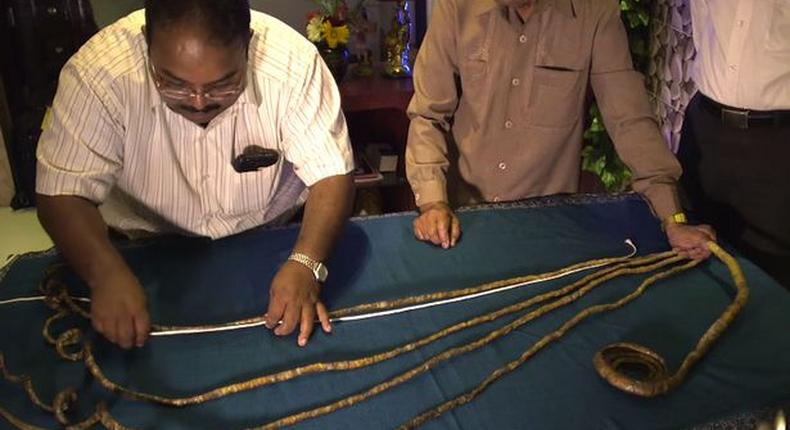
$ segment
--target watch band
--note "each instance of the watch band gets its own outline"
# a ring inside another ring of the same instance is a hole
[[[664,219],[662,223],[662,227],[665,227],[670,224],[687,224],[688,220],[686,214],[682,212],[678,212]]]
[[[318,282],[325,282],[328,272],[324,264],[302,253],[297,252],[293,252],[288,258],[289,261],[293,261],[299,263],[303,265],[312,271],[315,277]]]

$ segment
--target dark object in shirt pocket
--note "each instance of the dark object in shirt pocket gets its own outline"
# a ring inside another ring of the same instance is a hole
[[[242,154],[233,158],[232,165],[235,171],[239,173],[254,172],[275,165],[279,160],[279,152],[275,150],[258,146],[249,146],[244,149]]]

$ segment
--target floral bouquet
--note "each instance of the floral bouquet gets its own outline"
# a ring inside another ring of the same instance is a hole
[[[308,39],[320,47],[325,46],[331,49],[344,48],[348,44],[350,34],[347,22],[348,14],[349,10],[345,0],[312,0],[318,5],[319,9],[310,13],[307,17],[307,26],[306,30]]]

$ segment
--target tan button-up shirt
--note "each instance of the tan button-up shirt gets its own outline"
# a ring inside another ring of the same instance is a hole
[[[532,15],[524,22],[512,8],[500,6],[493,0],[437,0],[431,22],[415,67],[415,94],[408,111],[411,121],[406,154],[407,175],[419,206],[440,200],[460,204],[484,201],[510,201],[534,196],[576,192],[578,188],[587,88],[591,85],[617,152],[634,173],[634,189],[645,195],[661,219],[679,211],[676,184],[682,170],[661,136],[649,104],[642,76],[634,71],[617,0],[539,0]]]

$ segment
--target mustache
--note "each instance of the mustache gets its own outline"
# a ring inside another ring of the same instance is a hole
[[[179,105],[178,107],[181,111],[190,113],[199,114],[205,114],[212,113],[220,109],[222,107],[217,104],[211,104],[213,105],[208,105],[202,109],[197,109],[191,106],[187,105]]]

